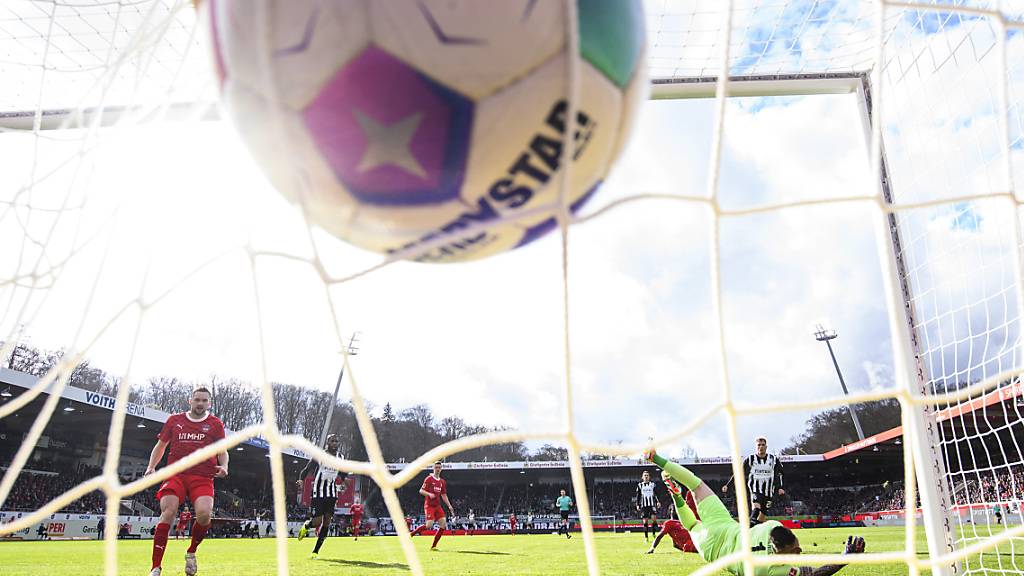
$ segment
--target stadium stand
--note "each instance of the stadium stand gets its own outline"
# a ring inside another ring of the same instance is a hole
[[[896,428],[824,454],[785,456],[787,494],[776,502],[774,515],[806,521],[858,521],[862,516],[903,509],[901,429]],[[69,388],[59,413],[52,419],[2,509],[7,513],[35,510],[61,493],[100,472],[113,402],[111,397]],[[501,518],[514,511],[522,518],[531,511],[540,520],[551,514],[554,499],[561,488],[572,489],[567,464],[559,461],[516,461],[510,462],[449,462],[444,472],[451,500],[460,516],[454,523],[461,528],[470,509],[475,510],[481,529],[497,529]],[[214,516],[222,520],[212,534],[222,536],[253,535],[254,519],[272,508],[267,446],[255,438],[232,452],[231,477],[218,481]],[[627,524],[636,517],[633,498],[638,477],[651,466],[632,459],[602,459],[585,462],[586,478],[593,515]],[[993,461],[988,472],[961,474],[952,466],[949,486],[956,502],[1006,504],[1020,520],[1019,503],[1024,500],[1024,467]],[[152,407],[132,406],[126,426],[119,475],[126,482],[141,476],[156,434],[168,414]],[[12,417],[0,421],[0,470],[10,461],[46,397],[43,393]],[[382,533],[391,531],[385,510],[374,484],[364,479],[357,486],[366,509],[365,518]],[[688,461],[717,493],[732,473],[728,458],[696,458]],[[158,507],[153,490],[146,490],[123,501],[119,514],[149,517]],[[405,512],[421,523],[422,497],[417,493],[426,471],[398,491]],[[103,512],[104,498],[95,491],[66,506],[61,513],[97,514]],[[304,519],[308,512],[289,481],[288,517],[291,522]],[[292,450],[285,459],[286,475],[296,478],[306,459]],[[17,394],[29,386],[2,369],[0,383]],[[669,499],[662,490],[660,516],[667,516]],[[734,490],[723,499],[735,513]],[[389,466],[395,471],[406,465],[397,462]]]

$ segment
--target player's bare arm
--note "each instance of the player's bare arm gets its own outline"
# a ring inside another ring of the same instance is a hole
[[[646,552],[646,554],[653,554],[655,550],[666,533],[662,530],[656,537],[652,543],[650,547]]]
[[[149,475],[155,472],[156,467],[160,461],[161,461],[168,446],[169,442],[162,440],[158,440],[151,452],[149,462],[144,475]]]
[[[456,516],[454,509],[446,493],[444,493],[440,495],[442,499],[447,506],[449,510],[449,511],[453,517]]]
[[[435,498],[434,494],[428,491],[422,486],[419,490],[419,493],[426,498],[431,499],[431,500]]]
[[[317,466],[316,460],[311,458],[307,463],[305,467],[300,471],[298,478],[296,481],[296,485],[300,491],[303,487],[304,480],[309,476],[313,474]]]
[[[217,454],[217,458],[218,464],[215,468],[215,477],[220,478],[228,476],[228,471],[229,457],[228,452],[225,451]]]

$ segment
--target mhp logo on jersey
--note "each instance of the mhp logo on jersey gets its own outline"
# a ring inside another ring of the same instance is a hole
[[[206,434],[202,433],[183,432],[178,434],[178,440],[187,441],[201,441],[205,438]]]

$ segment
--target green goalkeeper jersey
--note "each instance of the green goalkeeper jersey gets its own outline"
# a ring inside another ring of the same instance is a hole
[[[710,563],[720,558],[740,551],[742,546],[740,525],[736,522],[717,496],[710,496],[703,499],[697,506],[701,520],[690,530],[691,537],[703,559]],[[768,521],[750,529],[752,551],[756,555],[765,555],[774,553],[771,543],[770,534],[773,528],[782,525],[777,521]],[[755,567],[755,576],[801,576],[801,570],[789,565],[768,566]],[[740,576],[744,575],[742,562],[738,562],[725,567],[729,572]]]

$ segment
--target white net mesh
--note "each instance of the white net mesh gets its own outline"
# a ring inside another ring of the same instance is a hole
[[[352,367],[349,391],[369,457],[367,462],[334,460],[302,438],[279,433],[270,383],[289,354],[287,330],[316,330],[330,343],[302,353],[329,356],[343,350],[351,313],[337,289],[392,262],[349,258],[340,267],[296,213],[285,214],[269,203],[276,220],[226,222],[203,215],[209,202],[232,210],[255,201],[240,190],[258,181],[257,173],[222,175],[215,159],[224,141],[208,124],[163,124],[169,117],[192,120],[209,116],[216,89],[193,4],[185,1],[51,2],[9,0],[0,7],[0,143],[7,163],[0,177],[0,282],[2,358],[10,354],[21,329],[51,330],[69,351],[63,362],[30,391],[0,406],[0,418],[9,417],[45,391],[50,395],[0,484],[2,503],[59,403],[72,368],[85,358],[103,357],[123,369],[103,472],[0,531],[20,530],[95,488],[105,491],[111,521],[121,497],[143,490],[215,451],[261,433],[270,442],[276,523],[286,523],[281,449],[294,446],[379,484],[413,574],[424,572],[406,531],[395,489],[409,482],[426,462],[473,447],[523,439],[557,440],[568,446],[590,573],[599,574],[580,451],[633,454],[642,446],[582,442],[573,401],[577,380],[569,371],[569,291],[563,288],[561,322],[563,361],[563,410],[549,428],[461,438],[427,453],[394,476],[388,472]],[[879,174],[883,149],[893,210],[874,189],[855,199],[872,205],[883,251],[898,386],[855,396],[860,401],[896,396],[909,411],[923,405],[952,410],[935,431],[951,512],[956,555],[918,559],[914,537],[903,552],[857,557],[853,562],[905,562],[911,574],[958,559],[968,572],[1019,573],[1023,527],[996,530],[977,521],[999,506],[1020,523],[1024,458],[1018,385],[1021,292],[1019,214],[1014,182],[1021,172],[1024,27],[1019,22],[1023,6],[1016,2],[882,3],[763,0],[725,1],[647,1],[651,75],[659,81],[695,78],[792,76],[872,73],[874,174]],[[238,356],[262,388],[263,422],[152,476],[122,486],[116,475],[133,367],[162,355],[146,339],[164,330],[233,358],[239,347],[256,351]],[[741,211],[723,209],[719,201],[720,150],[725,122],[724,93],[719,93],[706,194],[675,194],[672,198],[712,212],[710,251],[712,320],[723,399],[683,428],[653,440],[658,444],[684,438],[719,411],[726,416],[733,462],[739,463],[738,418],[742,415],[845,404],[839,397],[801,403],[787,397],[770,406],[742,407],[734,400],[726,355],[719,225],[738,213],[790,211],[818,199]],[[297,297],[318,298],[330,321],[280,318]],[[316,278],[303,295],[277,293],[267,279],[282,273]],[[240,326],[250,335],[239,340],[210,341],[202,334],[220,321]],[[117,574],[116,540],[111,530],[106,539],[106,574]],[[224,317],[210,311],[242,299],[250,315]],[[278,573],[287,574],[286,531],[277,530]],[[233,271],[222,295],[213,295],[196,282],[224,282],[223,269]],[[202,173],[206,190],[221,188],[222,198],[188,194]],[[910,476],[911,444],[927,442],[908,427],[905,457]],[[171,301],[193,305],[192,314],[164,312]],[[910,312],[914,340],[899,337],[906,324],[904,305]],[[728,558],[698,571],[702,575],[739,558]],[[917,390],[945,395],[941,400],[914,397]],[[563,251],[562,279],[568,279],[568,251]],[[184,147],[191,149],[183,166],[175,160]],[[907,502],[915,502],[914,482],[908,482]],[[747,566],[768,561],[746,553]],[[265,230],[279,227],[294,231],[269,236]],[[740,482],[740,515],[748,513]],[[801,563],[839,560],[821,555]]]

